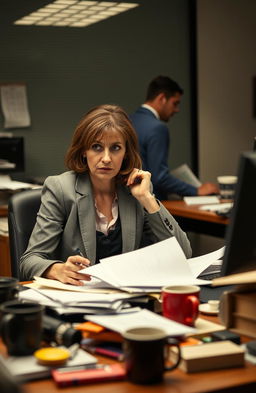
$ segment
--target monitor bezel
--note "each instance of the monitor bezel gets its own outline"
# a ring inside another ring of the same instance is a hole
[[[226,231],[225,240],[226,244],[221,271],[221,276],[226,276],[232,274],[240,273],[253,270],[256,270],[256,254],[254,250],[256,250],[256,183],[253,179],[252,175],[254,174],[256,179],[256,152],[245,152],[240,155],[238,174],[238,181],[236,187],[234,201],[229,223]]]

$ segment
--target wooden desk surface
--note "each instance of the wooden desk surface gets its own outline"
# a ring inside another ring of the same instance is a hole
[[[225,236],[227,225],[230,221],[226,218],[219,216],[213,212],[200,210],[199,207],[201,205],[188,205],[183,201],[171,201],[162,201],[163,204],[167,209],[175,218],[178,222],[182,229],[186,232],[192,232],[214,236],[224,238]]]
[[[163,205],[167,208],[168,211],[175,216],[177,215],[177,216],[199,220],[220,224],[224,225],[223,224],[227,225],[229,221],[227,218],[222,218],[224,217],[219,216],[213,212],[201,210],[199,208],[200,205],[188,205],[183,201],[162,201]]]
[[[251,365],[246,365],[246,367],[229,369],[200,373],[186,374],[179,370],[174,371],[166,374],[162,383],[150,386],[136,385],[125,381],[121,382],[110,382],[68,387],[62,388],[58,388],[51,379],[31,382],[23,385],[25,390],[24,393],[56,393],[62,391],[65,393],[80,393],[84,392],[93,393],[147,393],[151,392],[158,393],[198,393],[217,392],[238,393],[255,393],[256,389],[256,367]]]
[[[218,370],[207,372],[188,374],[178,369],[171,372],[166,373],[162,383],[150,386],[136,385],[125,381],[121,381],[101,383],[94,383],[89,385],[73,386],[59,389],[51,379],[47,379],[38,381],[34,381],[24,384],[25,393],[57,393],[61,391],[64,393],[111,393],[115,392],[120,393],[203,393],[211,392],[234,393],[255,393],[256,389],[256,366],[246,362],[245,367]],[[105,357],[97,356],[100,363],[114,363],[114,361]],[[218,322],[218,318],[213,316],[206,316],[201,314],[200,316],[214,322]],[[243,340],[248,341],[248,338],[243,338]]]
[[[121,381],[101,383],[95,383],[88,385],[74,386],[62,388],[58,388],[51,379],[31,382],[24,384],[25,393],[56,393],[62,391],[65,393],[112,393],[114,392],[121,393],[199,393],[216,392],[235,393],[239,392],[244,393],[256,392],[256,366],[246,363],[245,367],[219,370],[199,373],[187,374],[178,369],[174,371],[165,374],[163,382],[160,384],[150,386],[136,385],[125,381]],[[102,363],[114,363],[110,359],[98,357]]]

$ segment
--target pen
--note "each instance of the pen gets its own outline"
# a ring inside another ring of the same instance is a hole
[[[70,366],[59,368],[56,369],[56,370],[61,373],[65,373],[75,371],[83,370],[100,369],[108,369],[109,367],[109,365],[103,364],[90,364],[90,365],[72,366],[68,367]]]
[[[81,248],[77,248],[75,251],[76,253],[77,254],[83,257],[83,255],[80,249]]]
[[[78,248],[75,250],[76,254],[77,254],[82,257],[84,257],[80,249],[81,248]],[[76,262],[75,264],[78,266],[83,267],[85,267],[82,263]]]
[[[109,347],[99,347],[87,346],[83,346],[87,351],[92,353],[95,354],[103,355],[112,358],[119,360],[117,361],[122,361],[124,358],[122,351],[115,348]]]

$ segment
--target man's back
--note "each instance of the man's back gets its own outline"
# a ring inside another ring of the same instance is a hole
[[[148,171],[150,167],[150,157],[148,157],[149,145],[153,140],[159,136],[158,132],[162,132],[160,133],[164,135],[169,146],[169,138],[168,131],[166,127],[163,122],[156,118],[154,114],[149,110],[143,107],[139,107],[137,111],[130,116],[133,125],[136,131],[138,136],[141,156],[143,163],[143,168]],[[151,153],[154,153],[154,148],[154,144],[152,144],[152,149]],[[157,155],[157,150],[155,152]]]
[[[140,107],[130,117],[138,136],[141,156],[143,163],[143,169],[151,172],[153,185],[155,194],[158,199],[163,200],[168,199],[168,194],[175,193],[181,195],[195,195],[195,188],[181,181],[170,175],[168,165],[169,133],[168,129],[165,123],[157,118],[152,111],[144,107]]]
[[[147,90],[145,103],[130,117],[138,136],[140,147],[141,156],[143,163],[143,169],[150,172],[155,195],[158,199],[163,200],[168,199],[169,194],[176,194],[181,196],[208,195],[219,191],[217,185],[210,183],[206,183],[197,188],[176,178],[170,174],[168,163],[168,152],[170,139],[168,128],[166,124],[171,117],[178,113],[183,90],[178,84],[169,77],[160,75],[152,80],[149,85]]]

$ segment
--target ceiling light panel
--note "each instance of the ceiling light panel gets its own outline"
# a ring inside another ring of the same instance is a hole
[[[138,6],[139,4],[135,3],[96,1],[76,0],[57,0],[49,4],[14,22],[14,24],[19,25],[55,26],[84,27],[108,18]],[[86,21],[84,17],[88,17]]]

